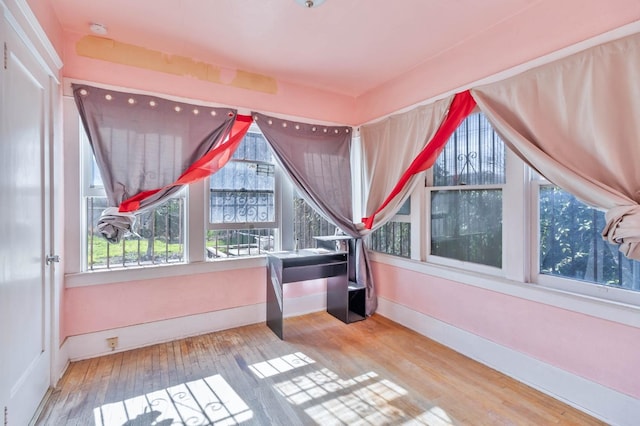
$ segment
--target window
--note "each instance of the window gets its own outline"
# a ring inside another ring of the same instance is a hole
[[[482,113],[477,113],[469,116],[453,134],[431,170],[432,186],[428,186],[430,211],[430,254],[434,256],[502,268],[502,190],[505,183],[505,146]]]
[[[84,246],[85,255],[84,270],[111,269],[125,267],[185,262],[185,192],[181,191],[165,202],[138,215],[134,229],[135,234],[128,235],[118,244],[108,243],[97,231],[96,226],[102,212],[108,205],[101,177],[84,131],[80,129],[81,141],[84,161],[83,186],[84,218],[86,239]]]
[[[369,237],[369,245],[371,250],[400,257],[411,258],[411,198],[408,198],[401,207],[393,218],[378,229],[371,233]]]
[[[336,231],[336,225],[331,222],[315,211],[312,206],[307,203],[295,190],[294,193],[293,202],[294,224],[294,238],[295,244],[299,249],[310,248],[315,248],[317,244],[313,237],[317,236],[334,235]]]
[[[556,187],[549,185],[541,185],[539,193],[539,265],[541,274],[557,276],[631,290],[640,291],[640,262],[629,260],[613,245],[602,239],[601,232],[605,224],[604,213],[588,206],[578,200],[572,195]]]
[[[300,249],[317,246],[313,236],[335,234],[335,225],[316,212],[296,194],[287,196],[287,202],[279,203],[280,191],[279,171],[268,143],[257,127],[252,127],[224,168],[209,178],[206,198],[207,218],[200,228],[204,234],[204,255],[208,260],[253,256],[281,247],[278,238],[288,238],[292,249],[296,240]],[[79,129],[82,163],[82,214],[85,219],[82,235],[82,249],[85,261],[82,270],[104,270],[151,265],[189,262],[186,253],[187,237],[186,218],[188,208],[202,208],[202,201],[197,200],[197,191],[187,196],[187,188],[181,191],[165,203],[138,215],[133,235],[128,235],[120,244],[109,244],[96,230],[97,222],[107,203],[101,177],[84,131]],[[284,206],[293,221],[293,228],[279,233],[280,205]],[[198,224],[190,223],[190,227],[198,228]]]
[[[209,259],[254,255],[273,250],[275,246],[275,230],[277,226],[276,203],[276,170],[275,161],[265,138],[256,128],[252,128],[243,139],[235,153],[226,166],[209,178],[209,216],[206,243],[207,255]]]

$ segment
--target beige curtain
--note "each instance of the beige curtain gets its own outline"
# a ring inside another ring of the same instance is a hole
[[[640,259],[640,124],[640,33],[632,36],[594,47],[569,57],[534,69],[506,80],[473,89],[472,94],[478,105],[507,143],[521,158],[553,183],[570,192],[588,204],[606,211],[607,224],[602,233],[610,242],[620,244],[620,250],[630,258]]]
[[[368,217],[381,205],[417,155],[421,152],[427,143],[434,135],[443,121],[454,96],[434,102],[435,103],[415,108],[407,112],[391,116],[381,121],[361,127],[362,189],[364,215]],[[372,230],[376,229],[391,219],[406,200],[420,180],[420,175],[414,175],[400,194],[380,212],[376,215]],[[371,232],[367,230],[362,233]]]

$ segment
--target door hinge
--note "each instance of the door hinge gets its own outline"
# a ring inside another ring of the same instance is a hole
[[[4,426],[8,426],[8,408],[6,405],[4,408]]]
[[[7,44],[8,43],[4,42],[4,67],[5,71],[7,69],[8,55],[8,49]]]
[[[47,255],[46,258],[46,264],[49,265],[53,262],[58,263],[60,262],[60,256],[58,255]]]

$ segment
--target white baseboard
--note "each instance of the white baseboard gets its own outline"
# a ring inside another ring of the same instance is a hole
[[[612,425],[637,425],[640,418],[640,401],[632,397],[543,362],[529,356],[443,322],[379,296],[377,313],[411,329],[452,349],[534,388]]]
[[[60,350],[69,360],[74,361],[133,349],[183,338],[252,324],[266,322],[266,304],[257,304],[199,314],[153,322],[68,337]],[[319,293],[285,300],[285,317],[301,315],[326,309],[326,293]],[[106,339],[111,337],[118,337],[118,346],[113,352],[107,345]]]

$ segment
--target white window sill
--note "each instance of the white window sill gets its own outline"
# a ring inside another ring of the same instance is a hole
[[[246,257],[190,263],[162,265],[139,266],[119,269],[93,271],[69,274],[65,274],[65,287],[69,288],[119,283],[131,281],[154,279],[189,275],[202,274],[232,270],[262,267],[266,266],[266,256],[257,256],[253,257]]]
[[[552,306],[635,327],[640,328],[640,306],[595,297],[562,290],[538,284],[520,282],[506,279],[498,276],[462,270],[446,266],[430,264],[414,260],[406,259],[375,252],[371,252],[371,260],[377,262],[469,285]]]

